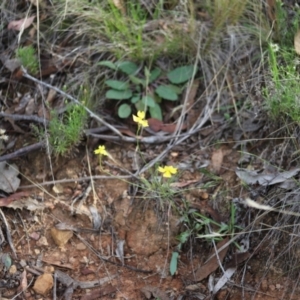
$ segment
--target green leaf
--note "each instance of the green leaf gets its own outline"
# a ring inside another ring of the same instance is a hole
[[[161,74],[161,70],[158,68],[156,68],[152,70],[150,74],[149,81],[149,83],[151,83],[155,81],[160,75]]]
[[[182,244],[186,243],[191,234],[191,232],[187,231],[183,232],[176,238],[180,241],[181,245]]]
[[[142,85],[144,88],[146,85],[146,81],[143,79],[141,79],[135,76],[131,75],[129,77],[132,82],[137,85]]]
[[[137,111],[145,111],[146,113],[147,109],[147,106],[141,101],[137,101],[139,102],[135,103],[135,108],[136,106]]]
[[[11,267],[12,263],[12,260],[9,254],[7,253],[2,253],[4,254],[0,254],[0,261],[1,267],[5,266],[3,267],[7,270]]]
[[[111,69],[116,70],[117,68],[117,67],[113,62],[109,61],[102,61],[97,63],[98,65],[107,67]]]
[[[121,118],[126,118],[130,116],[131,114],[131,109],[130,105],[129,105],[125,103],[125,104],[120,105],[118,109],[118,116]]]
[[[128,75],[131,75],[137,72],[139,68],[135,63],[128,61],[125,61],[117,63],[117,68],[121,70],[123,72]]]
[[[149,110],[151,117],[159,120],[162,121],[163,117],[162,119],[162,111],[160,105],[157,103],[155,103],[155,107],[150,107]]]
[[[131,99],[131,103],[135,104],[136,103],[140,100],[140,97],[138,96],[133,96]]]
[[[108,80],[104,82],[106,83],[105,84],[114,89],[117,90],[121,91],[126,90],[130,87],[129,86],[128,82],[121,81],[117,80]]]
[[[185,66],[179,67],[171,71],[167,74],[167,76],[171,83],[176,84],[180,84],[185,82],[192,78],[197,69],[194,70],[194,65],[188,65],[190,66]]]
[[[178,93],[178,95],[182,93],[182,88],[178,86],[170,84],[166,85],[166,86],[173,90],[177,95]]]
[[[178,95],[174,92],[174,90],[166,85],[162,85],[158,87],[157,87],[155,91],[160,97],[167,100],[176,101],[178,99]]]
[[[151,107],[155,107],[156,102],[155,101],[151,96],[146,96],[142,97],[142,101],[141,99],[142,103],[144,103],[146,106]]]
[[[173,252],[172,255],[170,263],[170,273],[172,276],[176,273],[177,269],[177,265],[179,253],[177,252]]]
[[[108,90],[106,93],[106,98],[109,99],[119,100],[128,99],[132,97],[132,91],[130,90],[121,91],[113,90]]]

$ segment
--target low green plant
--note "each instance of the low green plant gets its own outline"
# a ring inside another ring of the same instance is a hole
[[[73,103],[69,103],[66,108],[66,112],[61,116],[56,112],[53,111],[51,114],[51,120],[49,126],[49,141],[50,145],[53,150],[54,154],[59,155],[63,155],[69,152],[76,145],[80,142],[83,134],[83,130],[85,126],[87,118],[87,112],[83,107]]]
[[[109,88],[106,93],[106,99],[119,101],[118,114],[119,118],[128,118],[132,113],[132,105],[139,111],[149,111],[152,118],[162,120],[162,111],[160,103],[164,100],[173,101],[177,101],[184,88],[186,82],[194,76],[197,70],[193,65],[185,65],[174,69],[166,74],[164,74],[160,68],[156,67],[152,69],[144,68],[143,75],[140,75],[140,67],[134,63],[129,61],[124,61],[116,63],[109,61],[103,61],[98,64],[107,67],[121,73],[126,76],[125,79],[119,80],[106,80],[105,83]]]
[[[16,50],[16,57],[20,60],[23,67],[26,68],[29,73],[36,74],[38,71],[38,60],[36,56],[35,49],[34,50],[33,46],[27,46],[25,47],[21,47]]]
[[[296,122],[300,123],[300,88],[299,83],[300,77],[297,65],[299,65],[298,59],[293,49],[285,47],[280,47],[275,44],[270,44],[268,48],[269,56],[269,62],[271,77],[271,83],[268,84],[264,91],[267,99],[267,108],[274,119],[279,119],[285,120],[288,118]]]
[[[230,218],[228,224],[215,222],[217,221],[200,213],[195,209],[190,209],[188,203],[184,201],[184,207],[182,211],[182,216],[180,219],[180,223],[184,224],[186,230],[180,233],[177,238],[178,244],[175,251],[173,251],[170,263],[170,274],[173,275],[176,273],[179,254],[182,249],[183,245],[191,238],[199,238],[203,239],[207,242],[217,242],[221,241],[225,237],[229,236],[233,237],[235,233],[242,228],[236,225],[236,209],[234,204],[232,203],[230,207]],[[239,248],[238,244],[234,242],[235,246]]]

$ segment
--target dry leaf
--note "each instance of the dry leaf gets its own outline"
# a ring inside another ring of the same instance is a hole
[[[29,27],[33,22],[35,18],[35,16],[31,16],[31,17],[18,20],[14,21],[11,21],[8,25],[8,30],[13,30],[20,31],[25,29]]]
[[[295,35],[294,40],[294,44],[295,50],[298,55],[300,55],[300,31],[299,29]]]
[[[124,0],[112,0],[113,3],[116,7],[117,8],[121,11],[123,15],[126,15],[126,9]]]
[[[9,71],[13,73],[13,72],[19,68],[20,68],[21,64],[20,60],[18,59],[7,59],[9,60],[5,60],[4,65]]]
[[[150,118],[148,119],[147,119],[150,130],[151,129],[156,132],[161,131],[167,132],[169,133],[173,133],[175,130],[177,126],[177,124],[165,124],[161,121],[155,118]],[[183,130],[187,128],[186,124],[183,124],[182,128],[181,129]]]
[[[4,162],[0,162],[0,183],[1,189],[7,193],[11,193],[15,192],[18,188],[21,180],[18,178],[19,172],[17,165],[13,164],[8,164],[7,165],[5,161]]]
[[[221,250],[218,254],[218,258],[215,254],[214,248],[210,256],[213,255],[204,265],[199,268],[195,274],[195,276],[191,275],[189,276],[189,280],[190,279],[197,282],[201,281],[207,277],[219,267],[219,261],[221,264],[226,255],[228,250],[228,246]],[[228,237],[218,243],[217,245],[217,249],[219,249],[229,241]]]
[[[259,173],[258,171],[254,170],[241,169],[237,168],[236,173],[236,174],[241,180],[250,185],[257,184],[264,186],[268,186],[280,183],[283,183],[287,181],[291,178],[298,174],[300,172],[300,168],[297,168],[289,171],[281,172],[276,171],[272,173],[264,172],[266,173]],[[284,188],[283,184],[282,187]]]
[[[222,164],[223,162],[224,154],[222,150],[223,149],[218,149],[214,151],[211,158],[211,164],[213,171],[217,172],[218,173],[221,169]]]

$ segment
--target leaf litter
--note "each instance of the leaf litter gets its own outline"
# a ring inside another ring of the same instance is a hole
[[[52,203],[52,207],[48,206],[56,221],[59,217],[64,221],[75,222],[79,224],[66,225],[69,226],[76,225],[76,227],[71,227],[73,232],[80,233],[80,223],[82,222],[83,216],[88,216],[88,222],[85,218],[84,226],[91,223],[94,228],[96,223],[102,225],[101,218],[99,219],[100,213],[104,214],[103,209],[106,206],[112,218],[114,217],[113,211],[122,208],[116,204],[116,198],[108,196],[109,192],[103,188],[104,183],[100,183],[101,187],[105,192],[97,190],[98,194],[103,196],[99,198],[101,205],[95,206],[91,206],[90,203],[84,203],[80,209],[76,211],[77,215],[70,216],[73,211],[70,207],[69,199],[62,199],[61,196],[64,196],[64,189],[59,190],[62,192]],[[121,222],[114,222],[115,220],[110,220],[110,225],[113,224],[109,230],[101,228],[105,233],[101,235],[101,243],[96,243],[94,233],[86,236],[86,240],[90,239],[91,245],[96,249],[100,248],[101,254],[105,252],[105,257],[113,261],[115,252],[123,264],[129,258],[125,255],[133,250],[128,248],[127,241],[130,234],[130,228],[128,231],[128,218],[133,210],[132,199],[129,197],[123,205],[122,218]],[[199,102],[196,96],[201,82],[197,81],[194,85],[191,90],[189,102],[187,109],[188,113],[184,117],[186,118],[182,128],[184,130],[192,128],[195,125],[200,132],[203,123],[212,123],[206,128],[207,134],[202,131],[202,135],[196,137],[195,143],[201,147],[206,143],[202,144],[201,137],[207,135],[214,136],[217,132],[214,126],[224,122],[224,116],[221,114],[222,119],[219,123],[214,121],[213,118],[204,118],[201,126],[197,126],[202,122],[200,110],[197,106]],[[43,204],[39,205],[39,202],[27,196],[28,204],[26,207],[26,200],[22,199],[25,194],[15,193],[17,189],[7,192],[15,194],[2,198],[3,206],[12,207],[15,209],[23,209],[25,208],[36,212],[35,220],[39,220],[39,222],[42,226],[38,227],[35,223],[36,228],[34,228],[49,234],[49,229],[53,225],[53,221],[49,216],[41,215],[37,211],[43,208]],[[68,241],[65,244],[68,254],[73,254],[76,258],[75,260],[72,256],[67,259],[63,257],[63,252],[56,252],[50,247],[37,249],[38,244],[35,244],[31,239],[28,243],[34,251],[41,250],[48,254],[53,251],[61,261],[67,260],[69,262],[64,265],[68,266],[72,266],[72,270],[76,270],[77,273],[80,265],[85,265],[87,269],[90,268],[98,271],[99,265],[95,265],[94,262],[97,258],[94,257],[90,259],[92,256],[91,252],[88,252],[84,250],[76,252],[72,248],[73,240],[76,236],[72,237],[72,242]],[[156,297],[163,299],[171,299],[164,291],[168,285],[170,294],[175,293],[182,287],[179,283],[185,276],[186,269],[181,264],[176,276],[170,279],[166,275],[162,281],[154,281],[157,285],[164,280],[165,286],[161,288],[161,289],[151,285],[147,285],[144,290],[146,290],[146,298]],[[236,173],[249,182],[248,184],[259,184],[264,186],[279,183],[286,183],[288,180],[297,175],[297,173],[281,172],[277,173],[273,178],[267,177],[268,173],[263,174],[263,177],[260,177],[261,173],[259,171],[255,174],[248,174]],[[164,265],[166,257],[163,257],[163,264],[161,257],[155,252],[148,257],[144,256],[134,260],[134,258],[130,258],[130,264],[144,264],[152,270],[164,275],[164,271],[159,269]],[[226,160],[224,153],[218,150],[214,150],[211,159],[212,171],[217,173],[220,172]],[[153,223],[160,223],[162,220],[155,219],[151,216],[155,222],[152,223],[148,222],[147,218],[143,215],[138,217],[142,220],[140,227],[145,223],[146,224],[145,228],[150,228],[151,230],[142,232],[145,237],[142,236],[144,243],[146,243],[156,235]],[[207,274],[205,278],[215,272],[223,263],[224,258],[222,253],[220,262],[216,260],[216,254],[204,264],[202,271]],[[8,26],[10,30],[22,31],[32,25],[34,18],[31,17],[10,22]],[[177,129],[177,123],[167,123],[154,121],[154,127],[156,128],[164,134],[166,133],[172,135]],[[59,278],[65,278],[60,281],[67,283],[68,288],[65,294],[66,299],[71,299],[75,288],[77,284],[74,280],[66,279],[70,275],[64,276],[62,273],[56,272],[55,276]],[[242,131],[235,135],[240,139],[245,132],[254,132],[260,128],[261,128],[261,124],[253,123],[250,122],[243,124]],[[135,280],[132,274],[124,272],[124,277],[126,280],[126,285],[132,286],[131,291],[141,290],[143,292],[139,285],[137,289]],[[193,66],[189,66],[182,69],[182,77],[175,76],[174,80],[180,82],[184,81],[191,76],[184,73],[194,74]],[[117,127],[111,126],[110,129],[115,128],[115,133],[118,134],[117,139],[118,143],[123,138],[121,133],[127,132],[129,136],[135,136],[132,130],[125,128],[123,132],[116,129]],[[115,6],[126,16],[126,12],[123,1],[114,1]],[[217,216],[217,209],[204,209],[204,211],[216,219],[221,220],[220,216]],[[175,183],[174,186],[183,187],[192,183],[197,183],[192,179],[190,178],[185,180],[181,183]],[[207,101],[209,105],[202,110],[208,115],[210,115],[210,109],[215,105],[213,101],[211,102]],[[227,281],[226,280],[222,280],[218,287],[215,286],[212,290],[216,293],[218,289],[225,285]],[[33,105],[33,101],[31,99],[31,105],[26,112],[30,115],[36,109]],[[50,69],[41,75],[45,76],[52,75],[52,73],[57,71],[57,67],[55,70]],[[53,101],[57,90],[51,89],[54,93],[53,94],[49,92],[49,100]],[[26,133],[21,128],[17,129],[16,125],[11,124],[15,130],[23,134]],[[22,244],[21,251],[21,255],[27,251],[26,244]],[[16,67],[13,61],[8,66],[12,71]],[[209,200],[211,193],[211,189],[207,194],[205,190],[207,196],[202,199]],[[96,138],[102,138],[105,140],[109,140],[108,136],[104,135]],[[26,222],[32,222],[30,218],[24,217]],[[238,264],[231,266],[227,268],[235,269]],[[176,205],[180,206],[176,199],[172,199]],[[131,216],[130,222],[134,223],[135,218]],[[213,82],[215,79],[211,80],[208,76],[205,80]],[[57,214],[57,210],[62,210],[62,215]],[[244,261],[235,257],[235,262]],[[217,244],[217,250],[222,247],[220,243]],[[128,299],[133,298],[131,294],[126,295]],[[218,106],[220,99],[220,104],[223,105],[221,97],[218,100]],[[109,203],[104,201],[108,198],[112,199]],[[123,296],[116,292],[116,298]],[[209,98],[210,89],[209,91],[208,89],[206,97]],[[227,252],[228,246],[219,252],[223,251]],[[87,197],[83,201],[86,202],[91,200]],[[159,153],[161,149],[155,148],[156,152]],[[226,278],[231,277],[229,270]],[[147,265],[146,263],[147,259],[152,262]],[[135,294],[134,298],[138,299],[139,295]],[[125,287],[121,286],[122,294]],[[125,279],[120,276],[120,282]],[[202,280],[205,279],[199,276],[198,279]],[[169,117],[164,121],[169,122]],[[114,168],[111,172],[117,172]],[[31,3],[38,3],[35,1],[31,1]],[[97,118],[100,123],[102,119]],[[189,147],[188,149],[189,154],[191,153]],[[219,131],[223,133],[223,128]],[[206,167],[206,163],[201,165]],[[137,233],[140,228],[136,228]],[[48,235],[48,239],[53,242]],[[202,252],[198,255],[202,257]],[[174,289],[170,292],[170,287]],[[204,63],[203,70],[206,67]],[[172,73],[168,76],[174,76]],[[155,144],[157,140],[153,139]],[[199,167],[194,169],[198,171]],[[153,202],[154,198],[149,200]],[[124,161],[122,156],[121,162]],[[267,1],[270,3],[275,1]],[[211,89],[215,89],[214,85]],[[168,246],[172,246],[172,242]],[[117,268],[121,268],[119,264]],[[77,285],[82,288],[84,286]],[[136,140],[129,140],[132,141],[136,142]],[[79,164],[83,161],[78,161]],[[114,209],[110,210],[111,206]],[[188,136],[189,132],[185,135]],[[213,254],[214,250],[210,253]],[[87,285],[92,288],[93,286]],[[189,170],[185,170],[187,173]],[[104,204],[102,207],[102,201]],[[63,267],[63,264],[59,266]],[[148,279],[142,279],[146,281]],[[171,26],[175,24],[170,24]],[[149,217],[146,213],[145,215]],[[106,233],[111,233],[110,235]]]

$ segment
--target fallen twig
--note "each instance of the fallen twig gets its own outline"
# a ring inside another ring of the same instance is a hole
[[[2,220],[5,226],[6,232],[7,241],[13,253],[14,258],[17,259],[17,256],[15,248],[13,244],[12,238],[10,232],[10,227],[8,223],[2,210],[1,208],[0,210],[0,217]]]
[[[98,121],[110,129],[122,138],[124,138],[123,137],[122,133],[103,119],[94,113],[88,108],[80,102],[80,101],[56,87],[37,79],[34,77],[28,74],[25,68],[23,66],[22,68],[23,76],[31,80],[48,88],[56,91],[65,97],[72,101],[78,105],[82,107],[88,112],[90,116]]]
[[[133,176],[125,175],[116,176],[110,175],[104,176],[106,175],[99,175],[95,176],[92,176],[82,177],[74,179],[65,179],[57,180],[47,181],[40,183],[29,185],[24,186],[20,186],[19,189],[25,189],[40,186],[45,186],[47,185],[68,183],[75,182],[82,182],[91,180],[108,179],[121,179],[121,180],[125,179],[127,180],[133,178]]]
[[[31,115],[31,116],[26,115],[14,114],[9,114],[2,112],[0,112],[0,117],[9,118],[15,120],[20,120],[31,121],[44,124],[48,124],[50,122],[44,118],[39,118],[41,117]]]
[[[21,156],[25,155],[33,151],[41,149],[43,146],[44,148],[44,142],[40,142],[22,148],[15,151],[15,152],[1,156],[0,157],[0,162],[9,160],[14,159]]]

